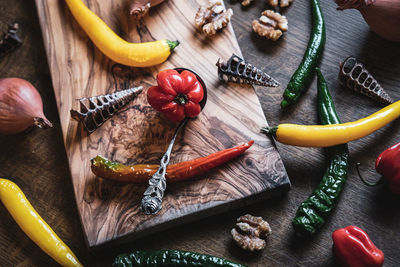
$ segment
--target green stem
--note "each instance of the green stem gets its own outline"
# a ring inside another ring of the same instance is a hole
[[[266,127],[262,127],[261,129],[261,133],[262,132],[269,135],[274,135],[272,136],[276,137],[277,129],[278,131],[278,126],[271,127],[267,126]]]
[[[357,164],[356,162],[356,166],[357,172],[361,180],[365,185],[373,187],[379,185],[383,183],[383,177],[382,177],[378,180],[375,182],[370,182],[363,178],[363,177],[360,172],[359,167],[362,164],[358,162]]]
[[[188,97],[184,94],[179,94],[175,97],[174,101],[179,104],[181,105],[185,105],[188,101]]]
[[[174,41],[166,40],[168,45],[170,49],[170,51],[173,51],[180,43],[178,40]]]
[[[281,107],[284,108],[285,108],[291,104],[285,99],[283,99],[281,103]]]

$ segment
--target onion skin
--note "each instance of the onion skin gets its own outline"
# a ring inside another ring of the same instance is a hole
[[[341,10],[352,8],[359,10],[362,15],[364,19],[372,30],[377,34],[383,38],[391,41],[400,42],[400,0],[334,0],[338,5],[338,9]]]
[[[40,95],[34,86],[28,81],[18,78],[4,78],[0,80],[0,134],[8,135],[20,133],[33,126],[40,128],[48,128],[52,127],[52,123],[43,115],[43,104]]]
[[[140,19],[141,18],[147,13],[150,8],[155,6],[161,3],[166,0],[131,0],[130,9],[130,15],[134,16],[136,19]]]

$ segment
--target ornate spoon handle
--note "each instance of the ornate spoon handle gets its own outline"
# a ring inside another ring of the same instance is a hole
[[[166,188],[166,180],[165,178],[166,170],[170,160],[170,155],[179,130],[185,125],[188,120],[186,117],[179,125],[176,130],[173,137],[170,142],[168,146],[167,150],[161,159],[160,166],[157,171],[152,177],[149,181],[149,185],[145,192],[141,202],[141,209],[144,213],[149,215],[158,213],[162,206],[162,199],[164,195]]]

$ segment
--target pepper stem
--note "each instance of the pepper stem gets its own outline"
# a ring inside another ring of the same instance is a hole
[[[42,129],[52,128],[53,127],[52,123],[45,118],[38,117],[34,117],[34,126]]]
[[[378,180],[375,182],[370,182],[363,178],[363,177],[360,172],[359,167],[362,164],[358,162],[357,164],[356,162],[356,168],[359,176],[361,180],[365,185],[373,187],[374,186],[375,186],[379,185],[383,183],[383,177],[382,177]]]
[[[174,41],[166,40],[167,43],[170,49],[170,51],[173,51],[180,43],[178,40]]]
[[[278,127],[276,126],[272,127],[266,126],[268,127],[263,127],[261,128],[261,132],[265,134],[272,135],[275,137],[276,137],[276,133],[278,129]]]
[[[281,108],[287,108],[285,107],[289,106],[290,103],[285,99],[283,99],[280,105],[281,105]]]
[[[188,97],[184,94],[179,94],[175,97],[174,101],[179,104],[181,105],[185,105],[188,101]]]

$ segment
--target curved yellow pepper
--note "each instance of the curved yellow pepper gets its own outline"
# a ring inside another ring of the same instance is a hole
[[[345,143],[359,139],[366,136],[379,129],[400,116],[400,100],[367,117],[353,122],[331,125],[308,125],[286,124],[281,124],[276,127],[268,127],[261,129],[268,134],[273,134],[279,142],[290,145],[309,147],[327,147]]]
[[[179,43],[178,41],[160,40],[152,42],[138,43],[130,43],[122,39],[109,28],[99,17],[86,7],[82,0],[65,0],[72,14],[77,21],[95,45],[108,57],[114,61],[121,64],[136,67],[147,67],[159,64],[163,62],[168,58],[172,51]]]
[[[17,185],[9,180],[0,178],[0,199],[19,226],[28,236],[32,240],[46,253],[62,266],[68,266],[75,267],[82,266],[74,254],[56,234],[51,228],[40,216],[35,210]]]

